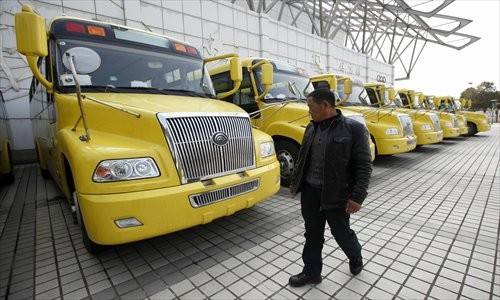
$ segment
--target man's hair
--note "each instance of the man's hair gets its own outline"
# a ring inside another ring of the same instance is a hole
[[[331,106],[331,107],[335,107],[336,100],[336,96],[335,95],[330,89],[326,88],[320,88],[316,89],[307,96],[311,97],[314,102],[319,104],[323,101],[327,101]]]

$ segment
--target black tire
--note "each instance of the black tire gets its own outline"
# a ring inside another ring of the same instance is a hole
[[[477,128],[475,124],[471,122],[467,122],[467,126],[468,130],[467,136],[471,136],[475,135],[478,131],[477,132]]]
[[[291,182],[291,177],[295,167],[298,157],[300,146],[296,142],[288,140],[280,140],[275,143],[276,151],[277,158],[280,164],[281,185],[285,187],[289,187]]]
[[[88,252],[92,254],[96,254],[100,252],[104,249],[104,246],[98,244],[93,242],[89,237],[81,214],[77,197],[75,190],[72,194],[73,199],[76,211],[76,215],[78,223],[81,229],[83,243]]]

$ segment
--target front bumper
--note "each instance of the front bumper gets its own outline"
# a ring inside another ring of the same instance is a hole
[[[415,133],[417,137],[417,145],[424,145],[438,143],[442,141],[443,139],[443,132],[441,129],[440,131],[426,132],[417,132]]]
[[[460,135],[459,128],[457,127],[446,127],[444,128],[443,129],[443,137],[446,138],[452,138],[457,137]]]
[[[466,126],[464,127],[459,127],[459,135],[467,135],[468,133],[468,127]]]
[[[98,195],[78,194],[79,204],[89,237],[95,243],[105,245],[113,245],[136,241],[162,235],[209,222],[215,219],[233,214],[237,211],[247,208],[275,194],[280,189],[280,170],[279,162],[277,161],[272,164],[246,171],[242,174],[232,174],[210,180],[211,185],[206,187],[202,182],[197,182],[173,187],[129,193]],[[189,196],[226,188],[251,181],[259,178],[259,185],[257,189],[220,201],[208,205],[195,208],[190,204]],[[114,221],[126,218],[135,218],[144,225],[135,227],[119,228]]]
[[[417,144],[417,140],[416,136],[411,136],[407,137],[390,139],[375,139],[377,150],[377,154],[382,155],[389,155],[393,154],[409,152],[415,149]]]

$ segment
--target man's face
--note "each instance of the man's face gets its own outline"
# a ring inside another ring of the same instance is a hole
[[[313,97],[308,97],[307,100],[307,104],[309,108],[309,113],[314,122],[319,122],[327,118],[328,117],[327,112],[328,103],[325,101],[320,102],[322,103],[317,103],[311,98]]]

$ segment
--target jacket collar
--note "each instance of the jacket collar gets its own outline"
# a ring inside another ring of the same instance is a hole
[[[334,116],[326,119],[320,122],[318,122],[312,121],[313,124],[315,129],[318,129],[318,125],[320,130],[324,130],[332,126],[335,127],[339,121],[342,117],[342,112],[338,109],[336,109],[337,115]]]

